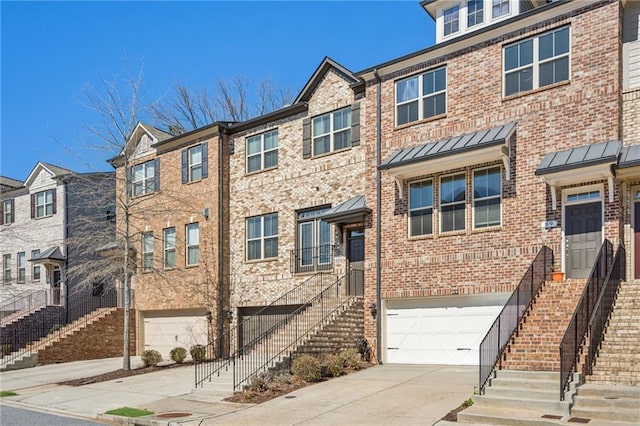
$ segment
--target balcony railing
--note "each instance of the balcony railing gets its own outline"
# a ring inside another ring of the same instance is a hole
[[[290,254],[290,269],[292,273],[304,273],[326,271],[333,270],[334,264],[334,258],[335,246],[327,244],[319,246],[292,250]]]

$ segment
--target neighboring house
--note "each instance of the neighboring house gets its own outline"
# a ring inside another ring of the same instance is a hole
[[[621,229],[629,218],[622,214],[621,184],[613,170],[621,153],[620,62],[621,3],[614,1],[529,2],[513,1],[434,1],[421,2],[436,22],[438,43],[431,47],[372,67],[355,74],[366,82],[366,138],[376,145],[378,155],[367,156],[367,202],[379,208],[380,216],[366,233],[366,274],[365,305],[376,304],[378,323],[367,314],[366,336],[377,341],[378,355],[384,363],[477,364],[479,343],[542,245],[551,246],[568,279],[586,279],[605,237],[615,244],[623,239]]]
[[[135,264],[132,279],[133,298],[137,316],[138,355],[146,349],[156,349],[167,359],[172,348],[180,346],[189,349],[193,344],[205,344],[211,336],[215,336],[223,309],[218,305],[229,298],[218,292],[228,287],[224,282],[228,274],[223,254],[220,250],[223,226],[228,221],[222,208],[223,174],[227,172],[224,163],[228,158],[222,133],[223,127],[215,124],[176,137],[139,122],[121,154],[109,161],[116,168],[118,201],[117,212],[119,246],[123,238],[128,237]],[[124,219],[128,214],[128,225]]]
[[[365,148],[360,131],[360,118],[364,113],[363,92],[351,87],[358,81],[350,71],[329,58],[325,58],[291,105],[269,114],[229,126],[229,142],[233,148],[230,157],[230,188],[229,217],[231,277],[231,306],[241,319],[257,306],[267,305],[300,283],[321,272],[341,276],[351,268],[363,269],[364,253],[363,247],[365,219],[370,210],[364,199],[364,174]]]
[[[101,239],[112,238],[115,231],[114,203],[115,189],[114,173],[79,173],[39,161],[24,182],[2,177],[2,193],[0,199],[0,251],[3,265],[1,296],[3,302],[16,295],[24,295],[36,290],[49,290],[47,303],[57,305],[65,304],[65,299],[85,290],[92,290],[93,283],[87,283],[81,270],[86,261],[96,257],[92,243]]]

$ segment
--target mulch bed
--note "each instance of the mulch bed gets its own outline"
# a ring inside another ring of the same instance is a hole
[[[194,362],[185,362],[181,364],[176,363],[160,366],[132,369],[128,370],[120,369],[94,376],[71,380],[57,383],[58,385],[79,386],[112,380],[120,379],[133,376],[171,369],[192,366]]]

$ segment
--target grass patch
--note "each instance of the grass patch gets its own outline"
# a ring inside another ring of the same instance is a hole
[[[0,391],[0,397],[14,396],[18,395],[17,393],[9,391]]]
[[[106,411],[105,414],[121,416],[128,417],[138,417],[150,415],[155,414],[151,411],[127,407],[123,407],[117,409]]]

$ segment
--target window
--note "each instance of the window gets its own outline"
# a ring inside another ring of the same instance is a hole
[[[31,218],[40,218],[50,216],[56,213],[56,208],[55,204],[56,194],[55,190],[51,189],[53,190],[48,190],[39,192],[31,195]]]
[[[575,193],[567,195],[567,202],[576,202],[588,200],[593,199],[593,200],[597,200],[601,198],[600,193],[600,191],[589,191],[587,192]]]
[[[433,206],[433,182],[430,180],[409,184],[409,236],[427,235],[432,234]]]
[[[164,268],[174,268],[176,265],[176,235],[175,228],[167,228],[163,230],[163,237],[164,245],[163,250],[164,254],[163,256]]]
[[[315,209],[298,212],[298,216],[296,250],[296,272],[306,272],[320,270],[331,269],[333,262],[333,257],[331,241],[331,227],[329,223],[322,220],[320,216],[324,213],[329,210],[329,207]]]
[[[497,167],[485,169],[477,170],[473,171],[473,195],[474,199],[473,203],[474,211],[474,229],[500,225],[501,221],[501,169]]]
[[[187,266],[196,265],[199,263],[199,223],[193,223],[186,226],[186,262]]]
[[[8,200],[4,200],[0,206],[2,208],[0,221],[2,221],[2,224],[9,224],[15,222],[14,203],[13,198]]]
[[[349,107],[313,118],[312,124],[313,128],[313,155],[319,155],[346,148],[351,146],[351,108]]]
[[[18,270],[17,281],[20,282],[25,282],[26,278],[26,257],[25,252],[21,252],[17,253],[17,272]]]
[[[139,196],[151,193],[157,190],[157,167],[158,163],[157,160],[153,160],[134,166],[133,165],[132,192],[132,196]]]
[[[142,234],[142,267],[143,271],[151,271],[153,268],[153,244],[154,246],[153,233],[150,232]]]
[[[484,14],[483,7],[484,0],[469,0],[467,3],[467,26],[470,27],[483,23]]]
[[[510,0],[492,0],[492,15],[494,19],[505,15],[509,14],[509,4]]]
[[[505,96],[507,96],[569,80],[569,26],[504,47],[504,88]]]
[[[419,120],[443,114],[446,112],[446,67],[442,67],[417,76],[401,80],[396,83],[396,104],[397,124],[400,125]]]
[[[465,203],[466,199],[465,180],[465,173],[440,178],[440,231],[445,232],[461,230],[465,229]]]
[[[274,213],[266,215],[248,218],[246,222],[247,246],[247,260],[257,260],[270,258],[274,258],[278,256],[278,213]]]
[[[32,268],[32,281],[39,281],[41,278],[40,265],[33,263]],[[36,250],[32,250],[31,255],[32,260],[34,258],[40,254],[40,250],[38,249]]]
[[[7,254],[3,255],[3,279],[5,283],[7,283],[11,281],[11,256],[10,254]]]
[[[252,136],[246,139],[247,163],[247,172],[249,173],[257,171],[276,167],[278,164],[278,129],[258,135]]]
[[[444,10],[443,16],[444,26],[444,36],[447,36],[451,34],[455,33],[459,31],[459,6],[455,6],[448,9]]]
[[[182,183],[198,181],[207,177],[208,175],[208,143],[204,143],[187,149],[183,149],[181,154],[182,160]]]

